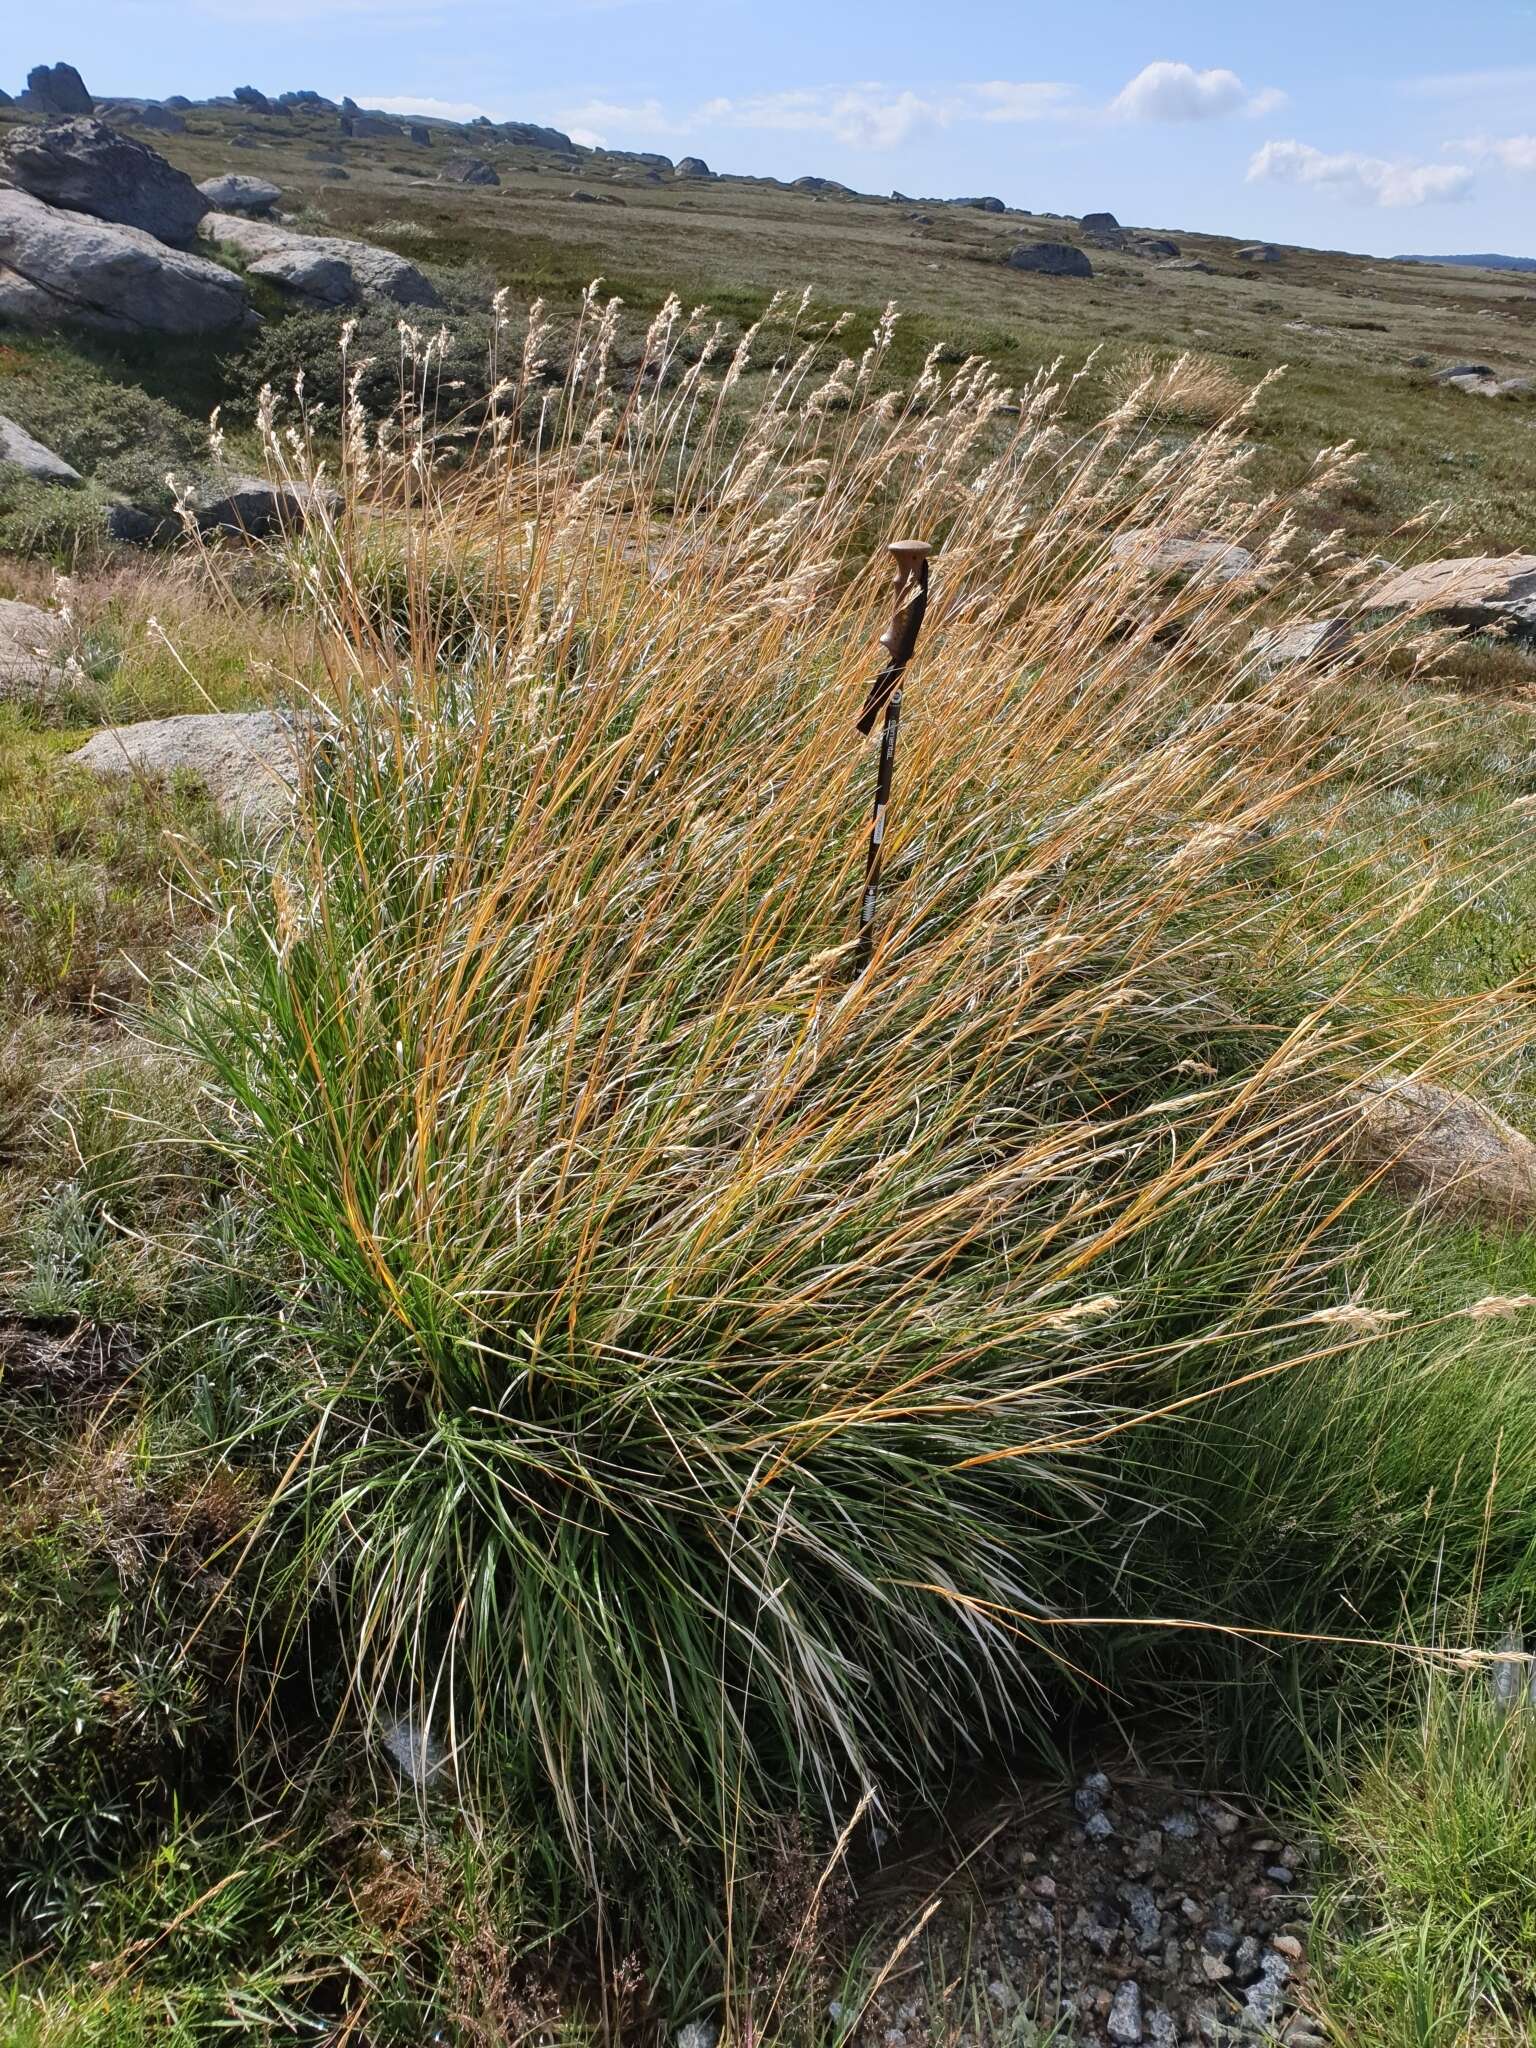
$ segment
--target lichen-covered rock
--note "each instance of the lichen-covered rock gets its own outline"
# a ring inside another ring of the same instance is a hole
[[[0,172],[10,184],[51,206],[142,230],[171,245],[183,245],[192,239],[209,203],[191,179],[144,143],[96,119],[77,119],[13,133],[0,156]]]
[[[1180,535],[1161,533],[1149,528],[1130,528],[1115,536],[1108,549],[1111,560],[1130,563],[1150,577],[1161,579],[1174,578],[1223,583],[1234,582],[1254,571],[1255,559],[1250,551],[1218,536],[1206,534]]]
[[[37,65],[27,74],[27,89],[37,107],[47,115],[90,115],[94,110],[94,102],[78,70],[70,64],[60,62],[53,65]]]
[[[458,184],[480,186],[499,186],[501,181],[499,175],[492,165],[482,159],[467,155],[456,155],[444,161],[439,172],[440,179]]]
[[[164,334],[186,336],[229,333],[245,324],[252,315],[243,282],[219,265],[167,245],[145,231],[45,204],[27,192],[0,188],[0,320],[31,327],[73,326],[111,335]]]
[[[1349,650],[1355,632],[1348,618],[1336,616],[1320,620],[1302,622],[1265,630],[1254,635],[1246,650],[1256,658],[1256,664],[1265,673],[1274,674],[1285,668],[1305,663],[1335,659]]]
[[[59,668],[66,625],[60,616],[19,600],[0,599],[0,702],[41,685]]]
[[[281,823],[290,808],[298,763],[298,748],[292,723],[275,712],[192,714],[104,729],[68,758],[70,764],[107,778],[141,777],[162,782],[183,773],[201,785],[221,812],[255,826]]]

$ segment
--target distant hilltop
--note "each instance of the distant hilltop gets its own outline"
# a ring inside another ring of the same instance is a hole
[[[1511,256],[1497,253],[1475,253],[1440,255],[1403,255],[1392,260],[1413,263],[1480,268],[1521,272],[1536,272],[1536,257]]]

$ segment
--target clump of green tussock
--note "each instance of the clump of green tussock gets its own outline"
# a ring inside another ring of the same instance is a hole
[[[1322,2009],[1336,2038],[1369,2048],[1507,2048],[1529,2040],[1536,2011],[1536,1715],[1525,1700],[1530,1670],[1523,1662],[1501,1689],[1491,1665],[1472,1675],[1441,1672],[1421,1681],[1418,1711],[1406,1713],[1357,1760],[1349,1781],[1336,1786],[1322,1806],[1322,1830],[1332,1863],[1319,1902]],[[1516,1697],[1501,1704],[1500,1689]]]
[[[1233,1377],[1328,1368],[1339,1192],[1329,1177],[1348,1081],[1379,1054],[1353,1005],[1426,885],[1422,848],[1331,927],[1307,921],[1308,861],[1276,862],[1303,795],[1314,834],[1374,781],[1352,674],[1263,676],[1243,656],[1269,580],[1159,582],[1154,538],[1216,528],[1276,564],[1295,545],[1286,507],[1245,504],[1235,428],[1165,451],[1121,418],[1088,437],[1063,427],[1049,376],[1010,398],[977,362],[876,397],[891,325],[839,366],[785,320],[727,350],[670,304],[623,396],[609,386],[618,308],[587,300],[560,391],[544,394],[539,311],[464,469],[436,471],[430,427],[412,407],[385,432],[349,413],[329,564],[311,578],[332,674],[293,837],[235,868],[187,1028],[237,1115],[237,1162],[306,1272],[286,1393],[251,1425],[286,1471],[272,1508],[291,1573],[340,1603],[361,1710],[428,1723],[462,1782],[541,1820],[549,1854],[599,1887],[792,1809],[923,1796],[966,1746],[1034,1727],[1096,1640],[1074,1624],[1136,1609],[1153,1589],[1122,1579],[1125,1434],[1171,1395],[1197,1401]],[[851,951],[873,762],[852,731],[888,595],[870,540],[917,532],[938,542],[929,625],[911,676],[873,963],[857,975]],[[385,513],[420,573],[379,622],[370,535]],[[478,631],[441,634],[436,564],[464,558]],[[737,383],[754,349],[776,357],[759,407],[741,421]]]

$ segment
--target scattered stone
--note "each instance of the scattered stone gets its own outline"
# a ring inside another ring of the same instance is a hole
[[[1277,246],[1265,243],[1251,244],[1236,248],[1235,255],[1238,260],[1265,265],[1277,263],[1282,260],[1282,252]]]
[[[1349,619],[1337,617],[1278,627],[1257,632],[1248,643],[1246,651],[1256,658],[1256,664],[1264,673],[1272,675],[1287,667],[1309,662],[1333,659],[1347,652],[1353,641],[1354,631]]]
[[[1186,1809],[1178,1809],[1163,1817],[1160,1823],[1161,1831],[1171,1838],[1183,1841],[1192,1841],[1198,1837],[1199,1825],[1196,1816]]]
[[[1085,1823],[1084,1832],[1091,1839],[1098,1841],[1105,1841],[1116,1833],[1113,1821],[1107,1813],[1099,1811],[1090,1814]]]
[[[449,158],[443,162],[438,175],[441,180],[465,185],[484,186],[499,186],[501,182],[498,172],[488,162],[473,156],[460,154]]]
[[[1520,1226],[1536,1218],[1536,1143],[1482,1103],[1455,1089],[1412,1077],[1388,1074],[1360,1086],[1356,1092],[1357,1122],[1350,1141],[1355,1158],[1401,1194],[1453,1215],[1475,1215]]]
[[[1141,1995],[1139,1984],[1134,1980],[1126,1980],[1118,1988],[1114,1995],[1106,2025],[1106,2031],[1111,2041],[1134,2048],[1142,2041]]]
[[[43,113],[53,116],[92,115],[95,110],[95,104],[78,70],[70,64],[60,62],[52,66],[40,65],[33,67],[27,75],[27,89],[36,105]]]
[[[1006,259],[1008,266],[1021,271],[1067,278],[1092,278],[1094,273],[1091,261],[1084,250],[1068,244],[1053,242],[1039,242],[1019,245],[1012,250]]]
[[[35,481],[68,487],[80,486],[83,478],[72,466],[29,434],[13,420],[0,414],[0,464],[18,468]]]
[[[1171,535],[1144,528],[1130,528],[1115,536],[1108,549],[1111,560],[1132,563],[1145,574],[1158,578],[1183,577],[1193,582],[1234,582],[1251,573],[1255,565],[1251,552],[1235,543],[1208,534]]]
[[[1103,1772],[1096,1772],[1087,1777],[1073,1793],[1073,1802],[1079,1814],[1085,1818],[1101,1810],[1112,1788],[1110,1779]]]
[[[71,120],[13,134],[0,157],[0,175],[21,191],[56,208],[145,231],[161,241],[180,246],[191,240],[209,204],[192,180],[143,143],[93,118]]]
[[[1363,592],[1361,601],[1366,609],[1387,611],[1418,610],[1450,624],[1481,631],[1505,629],[1524,634],[1536,630],[1536,554],[1457,557],[1390,571]]]
[[[402,1777],[418,1788],[425,1787],[442,1769],[446,1761],[445,1753],[429,1731],[423,1731],[409,1714],[400,1717],[384,1731],[381,1740],[386,1753]]]
[[[1124,237],[1120,245],[1125,251],[1143,260],[1161,262],[1179,258],[1181,254],[1180,246],[1170,238],[1149,234],[1133,234]]]
[[[1442,384],[1460,380],[1473,379],[1491,379],[1497,375],[1490,365],[1475,363],[1464,363],[1441,370],[1436,375],[1434,381]]]
[[[69,763],[110,779],[131,776],[162,780],[182,772],[196,779],[222,813],[254,823],[279,823],[289,808],[296,765],[296,748],[292,725],[275,712],[190,714],[102,730],[68,758]],[[430,1775],[442,1760],[434,1745],[408,1747],[404,1738],[410,1722],[400,1721],[383,1739],[402,1772],[412,1776],[421,1764]],[[399,1750],[391,1741],[399,1734]]]
[[[403,305],[437,306],[439,295],[418,268],[402,257],[360,241],[305,235],[271,223],[215,212],[205,217],[201,231],[207,239],[231,248],[246,259],[249,276],[261,278],[311,305],[334,306],[351,304],[360,299],[380,299]]]
[[[265,180],[245,174],[227,173],[202,181],[197,188],[213,209],[256,216],[267,215],[282,197],[281,189]]]
[[[167,246],[149,233],[43,203],[28,193],[0,188],[0,320],[31,327],[76,326],[111,335],[168,334],[189,336],[231,332],[251,319],[249,299],[243,282],[218,264]]]

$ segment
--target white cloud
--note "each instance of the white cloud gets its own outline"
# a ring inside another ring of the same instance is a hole
[[[1359,205],[1400,208],[1462,200],[1470,194],[1473,174],[1469,165],[1459,163],[1435,164],[1394,162],[1350,151],[1328,154],[1294,140],[1268,142],[1253,156],[1246,175],[1251,182],[1272,181],[1320,188],[1341,199]]]
[[[1468,99],[1485,101],[1489,96],[1528,91],[1536,87],[1536,66],[1508,66],[1504,68],[1420,76],[1401,81],[1397,89],[1408,97],[1427,99]]]
[[[1536,135],[1525,134],[1501,138],[1475,137],[1451,145],[1457,152],[1467,154],[1481,161],[1494,161],[1507,170],[1523,173],[1536,172]]]
[[[818,135],[850,148],[871,151],[899,148],[917,136],[969,120],[1014,124],[1062,116],[1075,110],[1076,88],[1057,82],[994,80],[956,86],[936,94],[871,82],[832,87],[813,87],[756,95],[712,98],[685,114],[673,114],[656,98],[629,105],[596,100],[564,111],[556,118],[580,141],[614,133],[655,138],[686,135],[707,127]]]
[[[503,118],[478,103],[442,100],[426,96],[374,96],[358,96],[358,104],[368,109],[403,115],[418,115],[456,122],[467,122],[483,115],[493,119]]]
[[[1198,71],[1186,62],[1161,60],[1150,63],[1125,86],[1110,105],[1110,113],[1122,118],[1166,122],[1188,122],[1215,119],[1240,112],[1256,115],[1274,111],[1285,102],[1285,95],[1272,87],[1253,95],[1235,72],[1220,67]]]

